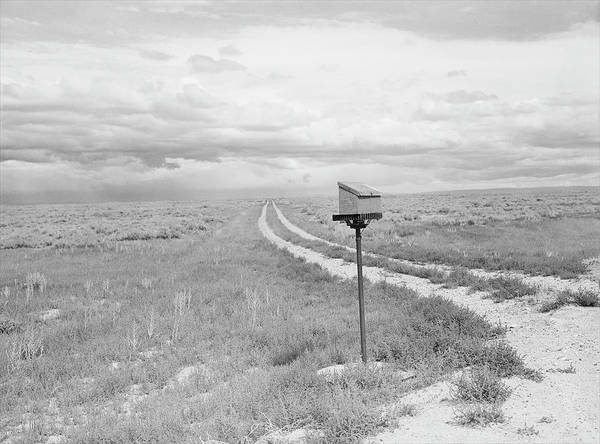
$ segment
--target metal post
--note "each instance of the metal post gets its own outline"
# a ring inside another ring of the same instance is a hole
[[[361,350],[362,359],[363,363],[367,364],[366,334],[365,327],[365,319],[364,302],[363,287],[362,264],[361,237],[361,228],[356,226],[356,241],[357,263],[358,288],[359,298],[359,316],[360,328]]]

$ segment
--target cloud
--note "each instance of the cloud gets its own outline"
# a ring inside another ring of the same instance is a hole
[[[85,2],[41,2],[37,0],[3,1],[1,36],[3,41],[58,42],[73,44],[85,43],[101,47],[163,40],[172,38],[196,40],[208,36],[222,40],[221,45],[236,47],[231,36],[248,27],[264,26],[277,27],[302,26],[326,23],[336,26],[354,23],[372,24],[441,40],[455,39],[460,40],[528,41],[539,40],[558,33],[567,32],[582,23],[598,23],[599,7],[598,2],[585,0],[536,2],[532,1],[517,2],[508,0],[483,1],[467,0],[426,2],[418,1],[362,3],[353,1],[319,2],[165,2],[131,1],[117,6],[112,2],[105,1]]]
[[[446,74],[447,77],[463,77],[467,76],[467,71],[463,70],[450,70],[452,71],[448,71]]]
[[[222,56],[238,56],[242,54],[238,49],[233,46],[229,45],[224,47],[219,48],[219,54]]]
[[[579,23],[598,22],[600,6],[597,2],[583,0],[535,2],[531,1],[517,2],[506,0],[485,1],[472,0],[468,1],[436,2],[391,2],[376,11],[363,12],[364,16],[389,26],[418,33],[436,39],[502,40],[521,41],[541,39],[549,35],[567,31]]]
[[[222,59],[216,60],[208,56],[197,54],[192,56],[187,60],[193,72],[202,73],[202,72],[215,73],[226,71],[236,71],[245,70],[246,67],[237,62],[226,59]]]
[[[496,95],[491,94],[487,94],[481,91],[472,91],[458,90],[447,93],[443,96],[444,100],[450,103],[457,104],[472,103],[470,102],[485,101],[494,100],[498,98]]]
[[[170,60],[174,57],[170,55],[159,51],[151,50],[142,50],[141,52],[140,50],[140,55],[145,58],[160,61],[166,61]]]
[[[126,10],[73,6],[81,15],[80,22],[72,21],[72,12],[41,6],[42,12],[3,6],[2,14],[38,22],[40,26],[3,26],[0,47],[2,70],[0,97],[0,171],[4,193],[36,193],[61,170],[67,178],[55,192],[75,196],[80,189],[98,196],[197,196],[204,183],[197,177],[210,177],[214,186],[271,192],[323,189],[341,176],[379,183],[398,184],[398,190],[491,185],[548,184],[568,174],[569,183],[590,183],[598,165],[599,65],[591,62],[598,53],[598,25],[573,26],[565,32],[513,38],[469,37],[438,38],[449,30],[440,25],[434,37],[429,26],[421,30],[382,25],[385,10],[401,3],[377,3],[378,20],[364,14],[340,16],[341,2],[320,7],[282,4],[280,13],[262,3],[255,8],[268,10],[267,16],[240,18],[251,8],[245,4],[233,9],[228,3],[193,6],[183,1],[159,11],[151,3],[125,3]],[[233,49],[243,48],[243,65],[235,61]],[[428,17],[417,3],[413,14]],[[214,12],[219,18],[207,18],[206,12]],[[132,54],[141,62],[132,66]]]
[[[177,93],[176,96],[177,100],[196,108],[209,108],[217,105],[221,103],[215,96],[210,94],[208,91],[197,84],[184,84],[182,87],[182,91]]]

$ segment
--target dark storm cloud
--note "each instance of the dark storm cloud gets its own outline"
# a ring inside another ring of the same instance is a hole
[[[35,41],[56,41],[66,43],[85,43],[103,46],[143,41],[150,36],[170,35],[186,38],[196,36],[200,33],[218,36],[228,36],[245,26],[302,25],[312,20],[326,20],[342,22],[362,21],[375,23],[440,39],[473,39],[532,40],[567,30],[577,23],[599,20],[599,3],[594,1],[559,1],[547,0],[518,2],[506,0],[486,1],[471,0],[467,1],[355,2],[292,2],[270,1],[207,2],[101,1],[87,2],[65,1],[2,1],[3,24],[1,36],[4,41],[26,40]],[[226,55],[233,56],[233,49]]]
[[[556,1],[550,0],[528,1],[506,1],[502,0],[488,1],[474,0],[470,1],[449,1],[402,3],[398,2],[389,5],[389,16],[381,21],[389,26],[412,31],[435,38],[512,40],[535,40],[550,34],[566,31],[577,23],[599,20],[600,3],[593,1]]]
[[[517,140],[528,145],[549,148],[566,148],[577,149],[582,148],[592,150],[596,150],[600,149],[600,136],[599,131],[589,128],[581,129],[564,126],[548,126],[541,129],[530,129],[521,131],[517,136]]]
[[[548,178],[566,175],[583,175],[597,172],[597,166],[584,159],[574,162],[563,162],[559,164],[544,163],[540,162],[529,165],[506,165],[502,167],[491,165],[484,169],[467,171],[461,170],[465,177],[472,181],[487,180],[503,180],[519,178]],[[450,179],[451,175],[446,176]]]
[[[231,32],[241,25],[233,20],[223,20],[207,11],[207,5],[187,2],[115,1],[2,1],[2,39],[7,42],[18,40],[43,42],[82,43],[103,46],[130,44],[142,42],[150,37],[168,36],[191,37],[199,34],[199,30],[219,34]],[[24,26],[27,21],[38,25]]]
[[[237,168],[234,178],[247,180],[237,188],[256,185],[275,188],[289,180],[318,186],[326,175],[354,164],[372,172],[388,165],[401,175],[409,168],[432,180],[508,181],[520,177],[551,178],[561,174],[592,174],[600,137],[598,127],[597,65],[588,62],[597,55],[597,26],[576,24],[597,20],[597,3],[472,1],[450,2],[154,2],[2,2],[1,48],[2,68],[0,158],[6,183],[14,189],[44,190],[58,174],[65,179],[60,185],[76,193],[89,182],[134,199],[137,193],[122,193],[128,187],[156,194],[170,180],[180,181],[178,187],[198,188],[197,174],[209,176],[216,186],[230,186],[229,166]]]

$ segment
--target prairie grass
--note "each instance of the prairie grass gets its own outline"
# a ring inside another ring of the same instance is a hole
[[[492,299],[496,301],[508,300],[536,294],[538,288],[525,284],[520,278],[513,278],[499,277],[483,280],[483,286],[480,282],[471,287],[476,290],[485,291],[489,291]]]
[[[499,406],[496,404],[476,403],[478,404],[463,404],[455,407],[455,419],[457,423],[461,425],[474,427],[477,426],[486,426],[493,423],[501,423],[505,421],[504,415]]]
[[[382,256],[373,256],[366,254],[363,258],[363,265],[384,268],[395,273],[407,274],[426,279],[435,284],[442,284],[447,288],[454,288],[458,286],[468,287],[473,291],[484,291],[489,293],[489,297],[498,302],[533,295],[537,293],[537,288],[524,283],[522,279],[514,277],[509,278],[505,277],[489,278],[480,277],[463,267],[457,267],[448,272],[440,270],[434,267],[421,267],[405,263]],[[281,237],[296,244],[312,249],[332,258],[342,259],[348,262],[356,262],[356,254],[342,246],[334,245],[328,245],[318,241],[307,240],[289,231],[276,216],[274,210],[270,209],[267,213],[267,219],[270,227]]]
[[[576,187],[522,190],[495,190],[434,193],[394,196],[384,196],[383,209],[384,218],[364,231],[363,246],[366,250],[390,257],[412,261],[491,270],[512,270],[534,275],[548,275],[570,278],[578,277],[586,271],[585,259],[600,255],[600,194],[597,187]],[[353,242],[350,230],[331,220],[331,214],[336,212],[338,202],[333,198],[282,200],[280,206],[290,221],[323,238],[350,246]]]
[[[525,426],[518,428],[517,431],[518,434],[527,437],[532,437],[537,435],[540,433],[533,426],[529,426],[525,425]]]
[[[511,392],[510,390],[491,369],[484,365],[482,366],[474,366],[467,374],[463,374],[453,382],[452,391],[453,398],[457,400],[469,402],[501,403],[507,400]]]
[[[422,299],[411,290],[384,285],[366,285],[369,356],[389,363],[388,371],[362,369],[330,382],[316,370],[339,362],[359,362],[358,320],[356,314],[355,283],[337,280],[316,266],[301,261],[275,248],[262,238],[255,225],[259,207],[231,219],[215,235],[184,239],[142,241],[106,249],[74,248],[67,251],[14,249],[1,251],[0,286],[8,287],[4,309],[23,329],[0,335],[0,409],[7,436],[17,433],[14,428],[35,407],[46,420],[36,423],[39,434],[59,432],[75,442],[181,442],[214,439],[229,442],[249,442],[275,430],[289,430],[299,427],[317,431],[328,442],[352,442],[393,423],[393,416],[382,413],[381,404],[395,402],[402,393],[433,381],[452,370],[485,362],[492,355],[490,341],[504,332],[473,313],[441,298]],[[47,276],[47,287],[26,306],[21,281],[33,269]],[[196,375],[188,383],[169,388],[170,381],[184,367],[201,364],[209,376]],[[29,333],[41,339],[42,349],[33,341],[26,358],[5,359],[13,344],[26,341]],[[510,373],[524,367],[516,354],[494,366]],[[60,309],[60,318],[41,323],[37,314],[49,308]],[[412,381],[400,380],[397,370],[415,369],[420,376]],[[131,387],[140,387],[145,395],[132,404]],[[135,414],[123,413],[125,401]],[[139,284],[151,275],[152,285]],[[58,414],[50,409],[51,402],[58,406]]]
[[[496,371],[485,365],[475,365],[452,382],[451,389],[452,399],[457,403],[454,408],[455,419],[460,425],[475,426],[485,426],[491,423],[504,421],[501,405],[507,400],[512,391],[502,382]]]
[[[576,305],[586,307],[600,307],[600,298],[598,294],[590,290],[580,289],[575,291],[568,290],[564,290],[560,292],[551,300],[544,302],[540,307],[540,312],[547,312],[555,310],[566,305]]]
[[[146,241],[154,239],[176,239],[188,236],[205,235],[218,228],[233,214],[253,204],[253,201],[222,201],[197,203],[185,202],[113,203],[91,204],[34,205],[15,206],[3,204],[0,208],[0,249],[10,249],[52,247],[61,249],[75,247],[102,248],[114,248],[114,243],[129,241]]]

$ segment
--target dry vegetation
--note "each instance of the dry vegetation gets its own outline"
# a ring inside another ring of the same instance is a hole
[[[196,235],[219,227],[230,215],[252,203],[247,201],[223,201],[199,203],[175,202],[85,204],[21,206],[5,205],[0,207],[0,249],[52,247],[58,248],[71,247],[104,246],[121,241],[180,238],[187,235]]]
[[[535,275],[552,275],[568,278],[576,277],[586,272],[585,259],[600,256],[600,188],[583,188],[469,191],[445,193],[431,193],[384,197],[384,218],[365,231],[363,245],[365,249],[393,258],[490,270],[513,270]],[[314,234],[336,242],[352,245],[351,230],[331,221],[331,215],[338,207],[334,197],[308,200],[281,201],[280,205],[290,220]]]
[[[195,442],[212,439],[228,442],[252,442],[301,428],[312,441],[355,442],[395,423],[399,416],[419,414],[413,406],[397,402],[402,395],[468,367],[468,371],[453,381],[457,424],[478,426],[503,421],[502,403],[511,393],[500,378],[516,376],[537,380],[540,374],[526,367],[517,352],[503,341],[504,329],[440,297],[422,298],[412,290],[384,284],[368,285],[369,355],[385,366],[354,367],[332,377],[317,372],[322,367],[359,361],[355,284],[333,278],[315,265],[309,265],[276,248],[263,239],[255,226],[261,206],[256,203],[223,202],[199,204],[112,204],[97,206],[2,207],[0,271],[0,438],[13,442],[54,442],[63,438],[75,442]],[[573,220],[587,220],[581,236],[588,239],[573,264],[597,249],[589,234],[598,221],[598,204],[584,189],[570,191],[589,200],[569,206],[566,191],[551,219],[535,209],[539,198],[528,194],[526,208],[540,217],[529,222],[502,219],[469,221],[433,217],[434,207],[424,205],[423,218],[401,223],[395,216],[366,230],[366,247],[377,251],[387,241],[402,252],[429,251],[448,262],[447,252],[460,245],[464,252],[478,241],[469,238],[480,230],[489,234],[502,227],[516,235],[551,222],[567,227]],[[460,285],[490,292],[498,300],[529,295],[533,290],[518,280],[483,279],[458,266],[449,273],[426,271],[383,258],[365,258],[365,263],[420,276],[449,287]],[[286,215],[317,235],[351,243],[328,219],[331,211],[322,201],[319,205],[287,204]],[[278,235],[335,257],[355,260],[347,250],[301,239],[284,228],[270,208],[268,223]],[[597,305],[597,295],[564,292],[548,310],[567,304]],[[472,217],[489,217],[499,211],[494,203]],[[484,256],[501,241],[489,241],[477,254]],[[446,234],[452,248],[431,239]],[[434,195],[406,197],[415,204]],[[484,201],[504,202],[501,193]],[[455,203],[458,209],[469,199],[461,197]],[[405,371],[413,371],[418,376],[406,380]],[[454,208],[452,199],[444,197],[445,205]],[[548,236],[538,229],[537,241]],[[499,253],[499,264],[508,258]]]
[[[529,375],[520,358],[501,339],[504,330],[485,321],[480,316],[440,298],[423,299],[411,290],[384,285],[369,286],[369,348],[373,356],[389,366],[357,369],[329,378],[316,372],[320,367],[359,360],[354,283],[335,280],[316,266],[303,263],[267,243],[256,230],[257,206],[231,219],[233,211],[214,206],[201,217],[230,219],[219,231],[208,230],[180,239],[153,239],[123,243],[108,242],[93,248],[3,249],[0,273],[2,314],[0,322],[0,424],[5,439],[37,442],[66,437],[76,442],[190,442],[208,438],[231,442],[255,441],[266,434],[303,427],[315,439],[330,442],[352,442],[394,424],[395,418],[416,413],[410,406],[401,406],[390,412],[381,408],[406,392],[468,365],[487,365],[496,376]],[[418,376],[405,381],[400,370],[415,370]]]
[[[411,275],[426,279],[436,284],[442,284],[446,288],[454,288],[458,286],[467,287],[472,291],[483,291],[488,292],[490,298],[498,302],[504,300],[521,298],[536,294],[537,289],[524,283],[519,278],[511,277],[503,277],[487,278],[479,276],[462,267],[457,267],[449,271],[439,270],[435,268],[425,268],[412,265],[381,255],[374,256],[366,253],[363,257],[363,265],[382,268],[397,273]],[[278,236],[291,242],[321,253],[328,257],[342,259],[347,262],[356,262],[356,255],[354,251],[350,251],[342,246],[328,245],[322,242],[305,239],[296,234],[289,231],[281,222],[274,212],[270,210],[267,214],[268,223]]]

